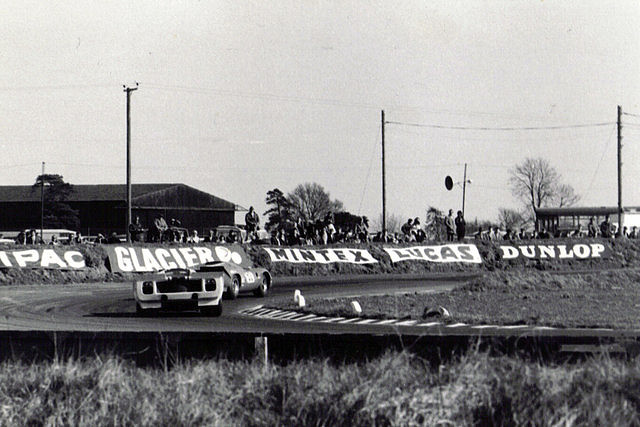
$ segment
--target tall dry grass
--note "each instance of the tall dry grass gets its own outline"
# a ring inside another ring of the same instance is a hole
[[[341,426],[364,425],[606,425],[629,426],[640,424],[640,360],[618,360],[601,357],[589,359],[582,363],[546,366],[512,357],[493,357],[483,353],[472,352],[449,364],[435,367],[409,353],[390,353],[370,361],[337,366],[327,361],[301,360],[282,366],[267,366],[246,361],[181,361],[169,369],[165,367],[140,368],[131,362],[112,357],[39,363],[7,362],[0,364],[0,425],[256,425],[322,425]]]

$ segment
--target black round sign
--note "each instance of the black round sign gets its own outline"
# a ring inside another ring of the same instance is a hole
[[[452,190],[453,186],[454,185],[453,180],[450,176],[446,176],[445,181],[445,186],[447,190]]]

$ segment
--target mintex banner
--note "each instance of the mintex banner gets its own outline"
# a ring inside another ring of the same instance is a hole
[[[182,268],[188,268],[215,261],[233,262],[248,267],[251,263],[242,248],[238,246],[220,246],[210,247],[200,246],[168,248],[164,247],[137,247],[114,245],[105,245],[108,255],[110,266],[112,272],[149,272]]]
[[[502,259],[506,260],[511,259],[525,258],[534,259],[583,259],[606,258],[610,256],[610,249],[600,243],[578,243],[574,244],[553,244],[521,245],[516,246],[504,245],[500,246]]]
[[[263,248],[269,255],[272,262],[309,263],[319,263],[323,264],[341,262],[341,263],[364,264],[376,263],[378,262],[366,249],[337,248],[315,249],[283,248]]]
[[[383,248],[390,257],[392,262],[396,262],[413,260],[442,263],[450,263],[454,262],[467,263],[483,263],[480,254],[476,246],[471,244],[448,244],[450,245],[426,246],[419,246],[407,248]]]
[[[0,268],[32,268],[61,269],[72,270],[85,268],[85,260],[83,254],[78,251],[48,248],[44,249],[36,249],[17,250],[7,251],[0,251]]]

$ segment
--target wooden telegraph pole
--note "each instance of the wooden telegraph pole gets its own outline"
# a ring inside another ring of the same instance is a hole
[[[129,226],[131,223],[131,171],[130,148],[130,102],[131,92],[132,92],[138,89],[138,83],[136,83],[136,87],[131,87],[123,86],[126,93],[126,181],[127,203],[125,231],[128,244],[131,242],[131,236],[129,230]]]
[[[381,131],[382,153],[382,235],[383,241],[386,241],[386,193],[385,170],[385,113],[383,109],[381,112]]]
[[[621,158],[622,150],[622,136],[621,132],[622,128],[621,120],[622,114],[622,109],[620,105],[617,108],[617,171],[618,193],[618,233],[622,233],[623,228],[622,217],[623,210],[622,203],[622,156]]]

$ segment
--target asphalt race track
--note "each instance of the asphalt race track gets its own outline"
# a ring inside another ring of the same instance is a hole
[[[398,321],[394,322],[357,319],[335,322],[330,319],[314,317],[295,321],[293,315],[277,316],[255,310],[257,306],[282,299],[293,299],[294,289],[299,289],[308,301],[318,298],[333,297],[354,297],[366,295],[401,294],[409,292],[432,292],[445,291],[469,278],[467,274],[442,274],[429,277],[373,276],[298,278],[277,279],[266,298],[257,298],[252,295],[242,295],[236,300],[223,300],[223,315],[217,318],[203,316],[195,312],[161,313],[152,317],[136,315],[131,283],[108,283],[0,287],[0,331],[129,332],[148,332],[280,334],[390,334],[429,336],[468,336],[475,337],[510,336],[616,338],[620,337],[636,339],[640,336],[639,330],[583,329],[561,329],[521,325],[507,326],[487,325],[443,324],[439,322]]]
[[[111,332],[225,332],[270,333],[304,332],[313,333],[341,333],[354,331],[354,325],[303,324],[254,317],[239,314],[244,310],[279,299],[293,299],[294,289],[300,289],[307,300],[332,296],[351,296],[414,292],[430,292],[450,289],[462,280],[459,276],[440,278],[401,280],[394,278],[372,280],[368,278],[352,278],[346,281],[339,281],[335,279],[289,279],[276,281],[266,298],[257,298],[252,295],[242,295],[236,300],[223,300],[223,316],[216,318],[203,316],[195,312],[167,312],[150,317],[136,315],[131,283],[109,283],[21,286],[9,286],[0,288],[0,330]],[[357,330],[365,334],[369,328],[362,327]],[[372,332],[381,332],[378,327]]]

